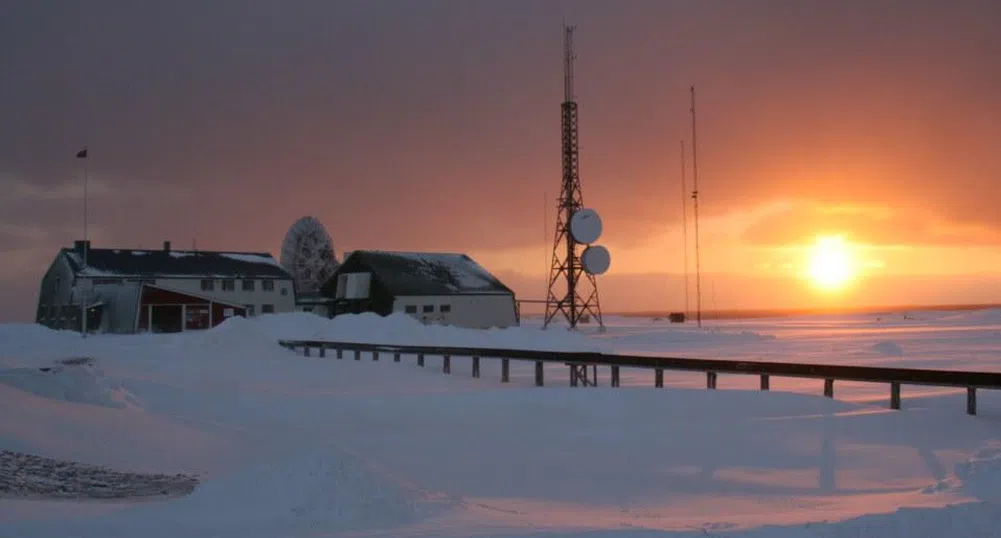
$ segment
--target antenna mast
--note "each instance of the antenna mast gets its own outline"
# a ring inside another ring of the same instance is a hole
[[[683,139],[680,143],[681,173],[680,177],[681,181],[681,195],[682,217],[683,241],[684,281],[684,293],[685,315],[688,316],[690,312],[689,297],[690,297],[689,284],[689,274],[687,220],[687,200],[688,194],[687,192],[686,177],[685,145]]]
[[[558,203],[551,269],[546,304],[546,312],[543,328],[547,327],[555,316],[561,313],[566,317],[570,329],[575,329],[580,319],[590,316],[597,320],[600,327],[604,330],[596,282],[593,274],[586,271],[581,258],[580,245],[571,232],[571,220],[576,212],[583,208],[579,170],[578,119],[578,106],[575,100],[573,85],[573,67],[575,56],[573,46],[574,27],[564,24],[564,58],[564,101],[561,105],[562,129],[562,183]],[[580,293],[579,284],[589,285],[591,291],[586,297]],[[560,280],[566,280],[565,293],[557,292]]]
[[[700,264],[699,239],[699,222],[698,220],[699,198],[697,151],[696,111],[695,96],[695,87],[691,86],[690,90],[691,96],[692,138],[693,178],[693,189],[692,193],[694,214],[695,232],[695,254],[696,276],[697,327],[701,327],[701,287]]]

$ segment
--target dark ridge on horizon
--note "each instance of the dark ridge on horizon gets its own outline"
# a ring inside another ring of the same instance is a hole
[[[887,315],[918,311],[968,311],[1000,308],[1001,304],[948,304],[944,305],[903,305],[851,307],[803,308],[747,309],[731,309],[709,310],[703,311],[703,320],[738,319],[807,316],[813,315],[878,314]],[[629,312],[605,312],[603,316],[642,317],[665,317],[672,311],[633,311]]]

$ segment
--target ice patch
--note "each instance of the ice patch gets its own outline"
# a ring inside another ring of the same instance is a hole
[[[900,345],[890,341],[884,341],[872,345],[871,347],[872,351],[883,355],[900,357],[898,356],[903,356],[904,352]]]

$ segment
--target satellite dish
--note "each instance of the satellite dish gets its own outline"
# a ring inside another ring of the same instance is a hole
[[[592,209],[580,209],[573,214],[570,223],[570,234],[577,243],[588,244],[595,242],[600,236],[602,232],[602,225],[600,217],[596,211]]]
[[[339,266],[334,251],[332,240],[320,221],[314,217],[307,216],[299,219],[290,227],[283,241],[279,262],[292,276],[297,292],[317,292]]]
[[[606,272],[610,266],[610,254],[607,248],[601,245],[594,245],[586,247],[581,256],[581,261],[584,271],[592,275],[600,275]]]

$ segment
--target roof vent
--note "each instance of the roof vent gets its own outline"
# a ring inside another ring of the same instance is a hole
[[[90,249],[90,240],[75,240],[73,250],[82,256]]]

